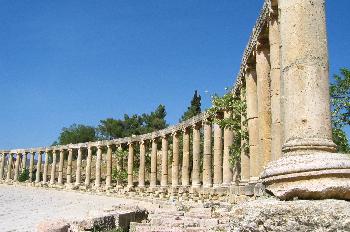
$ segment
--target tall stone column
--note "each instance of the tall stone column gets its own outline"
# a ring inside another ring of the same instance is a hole
[[[45,153],[44,169],[43,170],[43,184],[46,184],[47,182],[48,171],[49,159],[49,152],[51,151],[47,150],[46,149]]]
[[[12,168],[13,162],[13,154],[11,151],[9,154],[7,169],[7,173],[6,182],[9,182],[11,179]]]
[[[334,198],[350,200],[350,159],[348,155],[335,153],[335,146],[332,140],[332,135],[329,90],[329,76],[327,42],[325,10],[325,0],[279,0],[281,43],[281,61],[284,101],[283,105],[284,109],[283,121],[284,131],[283,157],[269,164],[262,175],[262,180],[268,190],[281,199],[292,199],[296,197],[303,199],[307,198],[316,199]]]
[[[200,125],[198,124],[193,126],[193,159],[192,178],[192,187],[199,187],[201,186],[200,179],[200,155],[201,151],[200,142]]]
[[[22,168],[21,172],[24,173],[26,169],[27,161],[27,153],[25,150],[22,155]]]
[[[182,186],[186,186],[185,187],[190,185],[189,164],[190,166],[190,132],[189,128],[183,128],[183,153],[182,172]]]
[[[101,183],[101,169],[102,153],[102,146],[99,145],[100,146],[97,146],[96,164],[95,175],[95,187],[98,188],[100,187]]]
[[[52,160],[51,169],[50,184],[53,184],[51,185],[55,184],[56,171],[57,159],[57,152],[56,150],[52,150]]]
[[[37,157],[38,155],[37,165],[36,178],[35,183],[39,183],[41,178],[40,177],[41,171],[42,161],[42,157],[43,151],[39,151],[41,150],[37,151]]]
[[[4,153],[1,153],[1,157],[0,170],[0,180],[3,180],[4,178],[4,171],[5,165],[6,153],[2,152]]]
[[[276,160],[281,157],[282,149],[282,145],[281,106],[281,93],[280,89],[281,85],[280,55],[280,36],[278,18],[278,9],[277,5],[272,5],[272,12],[270,16],[269,27],[270,56],[271,69],[270,73],[271,79],[271,116],[272,120],[271,129],[271,159]]]
[[[122,150],[123,150],[121,145],[117,145],[116,147],[117,151],[117,155],[116,162],[117,160],[116,164],[117,162],[116,168],[118,172],[122,171],[123,169],[123,157],[119,156],[122,154]],[[117,178],[116,183],[118,188],[121,187],[122,182],[123,181],[119,179],[121,178]]]
[[[152,138],[152,142],[151,159],[151,174],[150,187],[156,187],[157,185],[157,141],[155,137],[153,140]]]
[[[18,152],[16,155],[15,170],[14,177],[14,181],[18,181],[19,175],[20,163],[21,157],[20,159],[21,153]]]
[[[214,124],[214,156],[213,160],[214,164],[214,183],[213,187],[215,187],[216,188],[221,186],[223,180],[223,176],[222,163],[223,163],[222,156],[223,149],[222,140],[222,129],[218,124]]]
[[[179,154],[179,133],[178,131],[174,131],[172,134],[173,142],[173,150],[172,169],[172,187],[178,187],[179,183]]]
[[[271,89],[270,82],[271,84],[270,71],[270,59],[269,55],[270,51],[268,38],[263,37],[259,39],[257,46],[256,61],[257,84],[258,104],[258,114],[259,136],[259,164],[258,169],[260,174],[266,164],[267,166],[271,159],[271,108]]]
[[[204,150],[203,169],[203,186],[204,188],[208,188],[212,187],[212,167],[211,163],[212,159],[212,128],[211,123],[213,123],[209,120],[205,120],[203,123],[204,129]]]
[[[111,188],[112,186],[112,146],[114,145],[109,144],[107,147],[107,165],[106,182],[106,188]]]
[[[257,81],[256,68],[255,63],[252,63],[247,66],[245,71],[246,91],[247,115],[248,132],[249,142],[250,169],[250,182],[256,182],[259,178],[260,173],[259,172],[259,142],[258,111],[257,87]]]
[[[240,167],[241,165],[240,183],[244,185],[245,184],[249,182],[250,178],[250,159],[249,152],[245,149],[247,146],[248,141],[243,137],[241,137],[241,152]],[[246,112],[242,112],[241,115],[241,129],[242,133],[247,131],[247,127],[246,123],[247,117]],[[246,90],[245,81],[244,84],[244,89],[243,86],[240,93],[240,97],[242,102],[246,102],[246,93],[245,95]]]
[[[226,187],[230,186],[233,179],[233,174],[230,159],[230,149],[233,143],[234,132],[229,128],[224,128],[224,144],[223,163],[223,182],[222,186],[225,187]],[[230,118],[231,116],[231,112],[225,111],[224,114],[224,118]]]
[[[128,163],[128,188],[133,187],[133,170],[134,154],[134,147],[133,143],[130,142],[129,145]]]
[[[64,162],[64,158],[65,150],[61,148],[60,151],[59,163],[58,172],[58,185],[63,185],[63,174]]]
[[[140,143],[140,157],[139,174],[139,181],[138,186],[141,187],[145,187],[145,162],[146,150],[146,146],[145,141],[142,140]]]
[[[73,150],[74,149],[70,148],[68,150],[67,170],[66,171],[67,179],[67,183],[65,184],[70,185],[71,185],[72,181],[72,164],[73,154]]]
[[[77,156],[77,160],[76,177],[75,186],[79,186],[81,183],[81,170],[82,158],[82,154],[83,148],[81,147],[80,146],[77,150],[78,154]]]
[[[30,159],[29,174],[29,178],[30,182],[33,182],[34,180],[33,172],[34,170],[34,157],[35,153],[36,152],[32,151],[30,153]]]
[[[92,158],[92,154],[93,150],[92,152],[93,147],[92,146],[88,146],[88,152],[86,168],[86,172],[85,185],[86,187],[90,186],[91,178],[91,168]]]
[[[167,135],[163,135],[162,138],[162,170],[161,183],[161,187],[167,187],[168,185],[168,140]]]

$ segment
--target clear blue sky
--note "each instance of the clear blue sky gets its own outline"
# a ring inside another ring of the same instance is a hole
[[[127,1],[116,0],[96,1],[73,1],[69,0],[41,1],[24,0],[20,1],[0,0],[0,106],[0,148],[17,148],[49,145],[56,139],[62,127],[77,123],[92,125],[97,125],[100,120],[108,117],[121,118],[124,113],[133,114],[153,111],[158,104],[165,104],[168,114],[167,119],[171,124],[176,123],[189,104],[194,91],[198,89],[203,98],[204,107],[210,106],[210,93],[224,94],[225,88],[233,84],[238,70],[243,50],[262,5],[263,0],[223,0],[219,1],[199,0],[176,1],[170,0],[149,0]],[[327,0],[327,14],[330,50],[331,76],[341,67],[350,67],[350,22],[348,18],[349,0]]]

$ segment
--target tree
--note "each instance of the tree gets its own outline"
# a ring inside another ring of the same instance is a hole
[[[55,145],[63,145],[70,144],[83,143],[91,141],[95,141],[97,140],[96,131],[94,127],[78,124],[74,124],[67,128],[64,127],[61,132],[58,139],[54,144]]]
[[[334,142],[338,145],[338,152],[350,153],[350,146],[347,139],[346,134],[343,130],[343,128],[350,125],[350,71],[344,68],[340,70],[340,75],[334,75],[334,81],[330,87],[331,100],[332,114],[333,138]]]
[[[201,113],[201,96],[199,95],[197,90],[196,89],[193,97],[191,101],[191,105],[189,106],[187,110],[183,115],[180,120],[180,122],[182,122],[191,118]]]

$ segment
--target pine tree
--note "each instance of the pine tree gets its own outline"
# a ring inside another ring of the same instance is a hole
[[[184,121],[193,117],[201,113],[201,96],[199,95],[197,90],[196,89],[193,97],[191,101],[191,105],[189,106],[187,110],[183,115],[180,120],[180,122]]]

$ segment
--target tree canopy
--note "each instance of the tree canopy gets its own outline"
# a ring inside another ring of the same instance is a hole
[[[201,113],[201,96],[199,95],[197,90],[195,90],[195,92],[190,104],[190,105],[187,110],[183,115],[180,120],[180,122],[187,120]]]
[[[61,132],[58,139],[54,144],[55,145],[59,144],[62,145],[78,143],[82,143],[92,141],[96,141],[97,139],[96,131],[94,127],[78,124],[74,124],[69,127],[68,128],[64,127]]]

